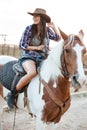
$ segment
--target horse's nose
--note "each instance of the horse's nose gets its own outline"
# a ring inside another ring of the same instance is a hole
[[[83,86],[86,82],[86,76],[82,77],[79,77],[77,81],[78,81],[81,86]]]

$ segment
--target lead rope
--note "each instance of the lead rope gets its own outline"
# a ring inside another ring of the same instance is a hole
[[[13,130],[15,130],[15,126],[16,116],[16,106],[14,109],[14,119],[13,126]]]

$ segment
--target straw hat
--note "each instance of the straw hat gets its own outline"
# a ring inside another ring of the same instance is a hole
[[[28,13],[28,14],[33,15],[39,15],[43,16],[47,23],[48,23],[52,20],[51,19],[46,13],[46,10],[44,9],[38,8],[37,7],[33,13],[29,12]]]

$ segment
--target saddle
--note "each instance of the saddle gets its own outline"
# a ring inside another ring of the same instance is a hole
[[[25,75],[26,73],[22,66],[18,63],[20,62],[18,62],[14,64],[13,67],[13,71],[17,74]]]

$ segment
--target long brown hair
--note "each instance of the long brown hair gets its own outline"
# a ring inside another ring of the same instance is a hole
[[[40,45],[41,44],[42,44],[44,39],[46,36],[46,22],[43,16],[40,15],[40,32],[39,37],[41,41]],[[33,24],[31,29],[31,33],[32,33],[30,42],[31,44],[31,41],[36,34],[38,33],[37,26],[36,24]]]

